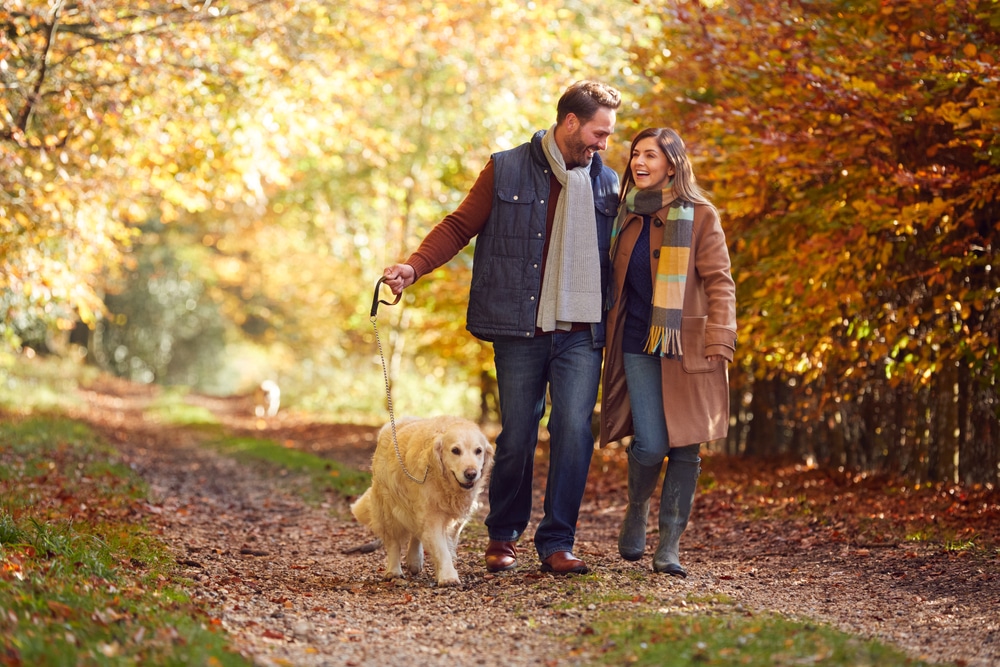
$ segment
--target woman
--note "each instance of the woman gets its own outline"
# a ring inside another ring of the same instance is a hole
[[[679,540],[688,523],[700,470],[699,444],[726,436],[729,417],[728,362],[732,361],[736,342],[735,291],[726,241],[717,211],[697,184],[682,139],[669,128],[649,128],[639,133],[632,142],[630,163],[624,173],[619,210],[612,236],[612,281],[608,304],[608,334],[603,381],[601,437],[603,444],[635,434],[628,450],[628,505],[619,536],[619,551],[625,560],[640,560],[645,550],[649,500],[656,485],[664,458],[669,458],[662,488],[659,516],[659,542],[653,558],[654,571],[686,578],[686,572],[679,562]]]

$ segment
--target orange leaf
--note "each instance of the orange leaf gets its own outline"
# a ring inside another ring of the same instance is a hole
[[[47,600],[46,604],[50,611],[59,618],[64,619],[69,619],[74,617],[75,613],[73,609],[67,605],[53,600]]]

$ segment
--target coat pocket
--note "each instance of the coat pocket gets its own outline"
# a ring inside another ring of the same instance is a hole
[[[496,197],[502,202],[510,204],[530,204],[534,202],[535,198],[535,190],[530,188],[496,187]]]
[[[708,373],[719,367],[720,362],[706,359],[705,351],[707,316],[699,317],[682,317],[681,340],[683,353],[681,360],[684,371],[690,373]]]

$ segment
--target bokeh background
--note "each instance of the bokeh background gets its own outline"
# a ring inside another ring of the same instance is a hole
[[[595,77],[619,87],[625,99],[605,161],[621,173],[631,137],[644,126],[671,125],[686,139],[699,178],[721,210],[738,287],[739,344],[733,369],[732,429],[720,450],[938,481],[996,485],[1000,467],[998,216],[1000,209],[1000,6],[995,0],[653,1],[542,0],[521,1],[143,0],[136,2],[6,0],[0,13],[0,391],[17,394],[14,364],[37,355],[87,365],[138,383],[167,385],[220,396],[250,393],[265,378],[281,384],[283,406],[346,422],[377,422],[385,418],[385,386],[369,308],[383,266],[405,258],[432,226],[457,206],[492,152],[516,145],[554,122],[556,100],[566,84]],[[451,413],[495,420],[495,391],[490,349],[464,331],[472,248],[407,291],[400,306],[380,308],[377,323],[398,413]]]

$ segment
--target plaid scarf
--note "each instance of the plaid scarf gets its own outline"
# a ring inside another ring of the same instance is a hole
[[[681,344],[681,327],[683,303],[693,230],[694,208],[692,203],[675,198],[671,182],[666,189],[655,191],[646,191],[634,188],[626,195],[625,206],[619,213],[612,231],[612,247],[614,248],[625,219],[629,213],[651,215],[669,205],[654,282],[651,318],[645,352],[661,356],[678,357],[683,354]]]

